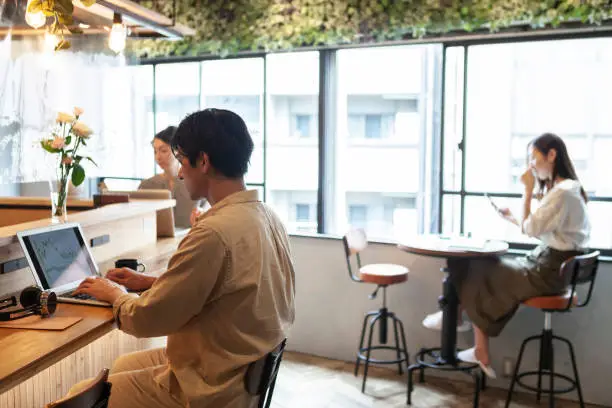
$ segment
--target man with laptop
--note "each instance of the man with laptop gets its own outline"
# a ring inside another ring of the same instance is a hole
[[[166,272],[155,280],[128,269],[113,269],[103,278],[86,278],[76,290],[76,294],[85,294],[112,304],[118,327],[125,332],[138,337],[168,336],[167,348],[138,352],[120,357],[112,367],[109,380],[112,384],[109,407],[245,407],[252,406],[258,402],[247,394],[244,387],[244,376],[248,365],[271,351],[285,338],[294,318],[294,273],[287,234],[279,218],[259,199],[256,191],[246,191],[244,178],[254,145],[244,122],[237,114],[225,110],[208,109],[188,115],[180,124],[172,142],[173,151],[181,164],[179,176],[184,179],[192,199],[206,198],[212,207],[199,217],[170,260]],[[139,296],[125,293],[125,289],[112,281],[120,283],[129,289],[146,290]],[[72,389],[70,395],[89,384],[83,381]]]

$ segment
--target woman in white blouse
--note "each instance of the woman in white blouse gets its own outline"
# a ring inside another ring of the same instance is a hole
[[[566,281],[559,274],[561,264],[570,257],[585,253],[590,231],[586,204],[587,196],[579,181],[563,140],[556,135],[547,133],[540,136],[529,144],[529,165],[520,180],[524,187],[522,216],[518,219],[506,208],[498,210],[501,216],[520,227],[524,234],[540,239],[541,243],[524,258],[480,260],[470,262],[469,267],[450,276],[458,292],[461,305],[473,323],[475,338],[475,347],[457,353],[460,360],[479,364],[488,376],[495,377],[495,373],[490,366],[489,338],[497,336],[513,315],[522,301],[532,297],[559,294],[565,290]],[[423,325],[432,328],[441,327],[441,312],[428,316]],[[531,207],[533,197],[541,200],[538,208],[533,212]]]

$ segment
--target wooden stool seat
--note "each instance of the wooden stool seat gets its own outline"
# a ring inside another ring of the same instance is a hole
[[[527,306],[544,310],[562,310],[566,309],[570,301],[571,294],[571,290],[567,290],[565,294],[559,295],[547,296],[543,296],[531,298],[522,303]],[[578,300],[575,292],[572,300],[571,298],[571,305],[573,306],[577,305]]]
[[[403,266],[394,264],[368,264],[370,265],[365,265],[359,269],[360,277],[363,282],[373,283],[379,285],[390,285],[407,281],[408,277],[409,269]]]

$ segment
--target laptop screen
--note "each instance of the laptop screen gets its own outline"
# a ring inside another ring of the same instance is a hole
[[[73,224],[72,226],[62,226],[55,228],[46,229],[40,232],[26,233],[21,234],[21,240],[31,262],[31,266],[35,271],[44,289],[57,289],[63,286],[70,287],[72,283],[78,283],[86,277],[97,275],[97,269],[91,257],[79,227]]]

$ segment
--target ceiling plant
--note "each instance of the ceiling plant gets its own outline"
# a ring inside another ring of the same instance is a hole
[[[598,24],[612,16],[612,0],[248,0],[177,0],[175,5],[173,1],[157,0],[138,0],[142,4],[197,30],[196,36],[180,41],[149,40],[133,40],[130,45],[130,52],[139,57],[210,54],[226,55],[245,50],[282,50],[305,46],[329,46],[351,43],[364,43],[404,39],[457,30],[471,31],[477,29],[486,29],[493,32],[516,23],[533,27],[555,26],[568,21],[579,21],[590,24]]]

